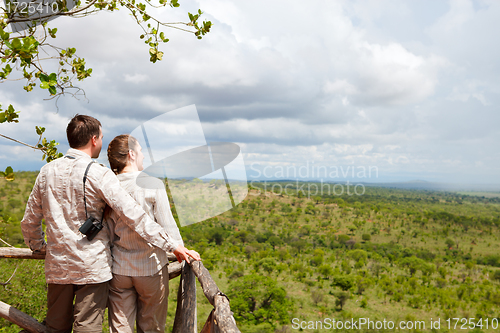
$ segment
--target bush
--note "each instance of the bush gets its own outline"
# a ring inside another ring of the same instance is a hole
[[[335,292],[335,295],[336,298],[335,305],[341,308],[339,309],[342,310],[347,301],[350,297],[350,296],[349,292],[345,291]]]
[[[353,287],[355,282],[353,278],[345,276],[335,276],[331,285],[336,287],[340,287],[343,291],[346,291]]]
[[[500,255],[488,255],[480,259],[479,257],[477,260],[477,264],[483,265],[487,265],[496,267],[500,267]]]
[[[338,240],[339,243],[345,245],[346,242],[350,240],[350,237],[348,235],[342,234],[340,235],[339,235],[337,240]]]
[[[331,266],[327,264],[322,264],[318,269],[319,275],[320,273],[323,277],[327,278],[333,274],[333,270]]]
[[[500,270],[495,270],[493,274],[491,276],[492,279],[495,280],[500,281]]]
[[[264,323],[268,323],[274,326],[275,322],[283,323],[289,323],[291,319],[291,315],[290,311],[293,311],[293,301],[288,297],[285,289],[278,285],[277,281],[269,277],[256,274],[249,274],[231,283],[229,287],[230,292],[228,294],[231,301],[231,308],[237,321],[244,323],[257,325]]]

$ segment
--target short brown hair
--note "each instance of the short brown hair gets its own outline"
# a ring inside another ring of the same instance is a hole
[[[127,134],[117,136],[109,143],[107,151],[108,160],[111,168],[115,174],[120,174],[127,164],[127,159],[128,153],[130,149],[136,149],[138,142],[135,138]]]
[[[76,114],[71,120],[68,125],[66,130],[68,142],[70,147],[76,149],[85,146],[90,140],[94,136],[99,137],[101,130],[101,123],[96,119],[90,116]]]

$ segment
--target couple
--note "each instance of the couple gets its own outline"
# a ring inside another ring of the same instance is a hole
[[[184,247],[170,212],[164,187],[144,189],[136,185],[135,179],[142,168],[142,152],[139,144],[129,147],[129,138],[116,137],[108,149],[108,157],[119,178],[108,168],[91,161],[100,155],[103,135],[100,122],[91,116],[77,115],[69,123],[66,131],[70,148],[65,156],[49,163],[41,169],[29,198],[21,225],[25,241],[32,251],[46,252],[45,265],[48,304],[46,324],[50,332],[101,332],[104,312],[109,298],[110,306],[110,325],[113,332],[133,332],[134,321],[137,313],[137,331],[163,332],[165,324],[168,290],[168,277],[166,252],[173,252],[179,261],[200,260],[199,254]],[[106,205],[112,210],[108,217],[103,223],[103,228],[91,241],[78,230],[90,216],[102,222]],[[45,220],[46,243],[41,220]],[[111,251],[111,242],[114,238],[113,257]]]

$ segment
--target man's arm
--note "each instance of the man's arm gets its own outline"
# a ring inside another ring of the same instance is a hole
[[[97,192],[100,192],[103,198],[110,207],[117,214],[119,221],[127,225],[135,231],[145,240],[155,246],[167,252],[175,252],[178,246],[159,224],[153,221],[144,210],[120,185],[119,181],[109,168],[98,181],[93,185]],[[87,179],[91,182],[91,177]]]
[[[167,234],[179,245],[184,245],[183,241],[176,223],[171,211],[168,198],[166,191],[164,187],[163,187],[156,190],[156,195],[154,207],[154,215],[157,222],[165,229]]]
[[[183,241],[176,223],[171,211],[167,194],[162,181],[160,185],[156,191],[156,195],[154,209],[154,214],[155,218],[165,229],[168,235],[174,239],[179,245],[174,252],[179,262],[186,260],[189,264],[190,260],[186,257],[190,257],[195,260],[201,260],[200,254],[195,251],[185,248]]]
[[[37,178],[34,186],[27,203],[24,216],[21,225],[24,240],[27,246],[29,246],[32,251],[40,251],[44,252],[46,249],[46,245],[42,225],[43,214],[42,205],[42,201],[40,189],[40,185],[42,177],[40,173]]]

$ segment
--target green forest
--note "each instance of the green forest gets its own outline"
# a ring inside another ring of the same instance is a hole
[[[355,194],[353,186],[341,195],[308,193],[311,183],[253,183],[246,199],[235,208],[209,220],[180,228],[186,246],[197,250],[221,291],[227,294],[239,328],[243,332],[320,332],[327,331],[390,332],[398,329],[403,321],[407,332],[449,332],[466,330],[470,332],[492,332],[500,329],[500,194],[413,190],[367,187],[362,195]],[[12,305],[42,321],[45,313],[46,288],[42,261],[0,259],[0,300]],[[0,180],[0,238],[13,246],[25,247],[19,223],[36,176],[36,172],[18,172],[14,181]],[[202,327],[212,308],[198,284],[198,330]],[[173,324],[178,283],[178,278],[170,281],[168,328]],[[0,318],[0,332],[19,332],[18,327]],[[282,190],[287,185],[286,195]]]

